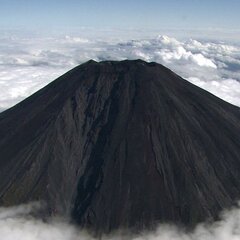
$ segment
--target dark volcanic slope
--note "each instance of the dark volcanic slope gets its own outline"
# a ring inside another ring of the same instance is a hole
[[[141,228],[160,221],[169,221],[193,224],[208,218],[215,218],[220,210],[233,204],[240,196],[240,110],[189,83],[161,65],[138,60],[134,61],[110,62],[97,63],[90,61],[72,70],[11,109],[0,114],[0,205],[9,205],[43,198],[48,203],[50,213],[71,214],[75,220],[83,226],[88,226],[100,231],[108,231],[121,227],[134,227]]]

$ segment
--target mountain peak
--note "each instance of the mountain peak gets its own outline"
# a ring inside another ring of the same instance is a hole
[[[135,228],[140,229],[150,227],[160,222],[172,222],[190,225],[209,219],[215,219],[222,209],[232,206],[240,197],[239,161],[240,153],[239,127],[240,113],[239,108],[233,106],[189,83],[168,69],[157,63],[148,63],[141,60],[105,61],[98,63],[92,60],[73,69],[14,107],[0,114],[0,203],[5,206],[36,200],[43,200],[47,203],[49,214],[57,214],[70,216],[83,227],[88,227],[101,232],[107,232],[120,228]]]

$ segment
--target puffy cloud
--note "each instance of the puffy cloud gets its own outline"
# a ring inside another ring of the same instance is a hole
[[[54,68],[47,66],[22,66],[6,67],[0,66],[0,111],[9,107],[24,99],[26,97],[30,95],[47,84],[52,80],[64,73],[69,69],[64,67],[63,69],[57,68],[54,70]]]
[[[26,205],[20,205],[15,207],[3,208],[0,209],[0,231],[1,239],[8,240],[51,240],[55,239],[64,240],[91,239],[87,234],[81,233],[81,238],[78,236],[79,232],[72,226],[65,221],[58,219],[50,219],[47,221],[43,221],[40,219],[34,218],[33,215],[39,210],[40,205],[36,203],[32,204]]]
[[[58,37],[36,38],[24,37],[0,37],[0,111],[5,109],[15,104],[47,84],[73,67],[90,59],[101,60],[119,60],[140,58],[147,61],[155,61],[167,66],[194,84],[205,89],[231,103],[240,106],[240,48],[237,44],[190,39],[185,41],[181,41],[162,35],[150,39],[124,40],[101,40],[89,39],[85,36],[78,35],[68,36]],[[46,221],[34,218],[31,213],[39,210],[39,204],[33,204],[7,208],[0,208],[0,235],[2,239],[13,240],[44,240],[56,239],[63,240],[94,239],[84,231],[80,231],[63,219],[50,219]],[[167,240],[171,239],[180,240],[216,240],[231,240],[240,239],[240,211],[239,208],[223,213],[222,220],[207,226],[199,224],[192,233],[187,233],[175,226],[161,225],[156,231],[134,235],[129,235],[127,239],[144,240]],[[122,239],[120,234],[103,237],[108,240],[115,239]]]
[[[68,70],[79,64],[91,59],[99,61],[104,60],[114,60],[133,59],[140,58],[147,61],[154,61],[163,64],[191,82],[199,86],[233,104],[240,106],[240,46],[236,44],[212,41],[207,41],[191,39],[182,41],[164,35],[160,35],[154,38],[130,40],[110,40],[110,38],[103,40],[89,38],[80,35],[76,35],[41,37],[7,37],[6,35],[0,39],[0,111],[13,105],[31,94]]]
[[[194,54],[196,55],[191,55],[191,57],[193,61],[194,62],[198,65],[200,66],[204,66],[208,67],[217,68],[217,67],[213,62],[212,60],[208,59],[201,54]]]
[[[218,96],[226,101],[238,106],[240,106],[240,82],[234,79],[227,79],[207,81],[203,81],[198,78],[191,77],[186,80],[188,80],[192,83],[202,88],[207,90],[213,94],[217,96]]]
[[[8,240],[51,240],[55,239],[62,240],[92,240],[96,239],[89,232],[79,229],[75,226],[70,224],[66,219],[58,218],[57,217],[43,220],[34,217],[41,206],[35,202],[34,204],[22,205],[16,207],[0,208],[0,233],[1,239]],[[208,224],[199,224],[191,232],[187,232],[180,228],[173,225],[159,225],[156,230],[149,232],[142,232],[137,234],[133,234],[125,231],[121,231],[107,235],[102,236],[102,240],[119,240],[123,239],[130,240],[235,240],[240,239],[240,209],[238,208],[237,208],[223,212],[221,220]]]

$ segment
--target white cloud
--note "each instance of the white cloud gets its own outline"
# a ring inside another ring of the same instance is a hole
[[[207,90],[233,104],[240,106],[240,47],[235,44],[190,39],[186,41],[181,41],[165,36],[159,36],[155,38],[134,40],[99,40],[89,39],[85,36],[78,35],[68,36],[59,37],[37,38],[15,37],[8,37],[0,38],[0,111],[15,104],[47,84],[73,67],[90,59],[101,60],[117,60],[141,58],[147,61],[155,61],[165,65],[193,83]],[[38,205],[32,204],[9,208],[0,208],[0,238],[6,240],[49,240],[55,239],[64,240],[93,239],[89,235],[62,220],[51,219],[46,222],[33,218],[30,213],[38,209]],[[216,240],[235,240],[240,239],[240,209],[225,212],[222,220],[209,226],[199,225],[192,233],[188,234],[174,226],[161,225],[155,232],[141,234],[137,236],[129,236],[129,239],[142,240]],[[116,234],[105,239],[121,239],[120,235]]]
[[[22,100],[47,84],[52,80],[64,73],[69,69],[67,68],[64,69],[56,68],[56,72],[53,67],[44,67],[40,66],[36,67],[32,66],[24,66],[4,67],[0,66],[0,108],[5,109],[13,105]]]
[[[233,104],[240,106],[240,46],[235,44],[191,39],[184,41],[180,41],[164,35],[160,35],[155,38],[130,40],[110,40],[110,38],[103,40],[94,39],[93,37],[89,38],[80,34],[75,35],[43,37],[7,37],[6,35],[0,39],[0,111],[13,105],[31,94],[68,70],[79,64],[91,59],[99,61],[104,60],[114,60],[133,59],[140,58],[147,61],[154,61],[163,64],[191,82],[207,90]]]
[[[25,205],[21,205],[16,207],[2,208],[0,210],[0,238],[6,240],[54,240],[52,239],[65,240],[90,239],[91,238],[87,234],[81,233],[81,238],[78,236],[79,232],[72,226],[65,221],[58,219],[49,219],[48,221],[44,221],[33,217],[33,212],[34,214],[37,210],[41,206],[35,203],[33,204]]]
[[[194,54],[196,55],[191,55],[191,57],[193,61],[194,62],[198,65],[202,67],[203,66],[215,68],[217,68],[217,67],[213,62],[211,59],[208,59],[201,54]]]
[[[188,78],[189,81],[194,84],[202,88],[207,90],[213,94],[217,96],[218,96],[226,101],[238,106],[240,106],[240,82],[235,80],[236,79],[225,79],[217,81],[218,80],[206,81],[202,81],[198,78],[190,77],[192,78]]]
[[[57,217],[43,220],[35,218],[34,216],[41,206],[39,203],[28,204],[15,207],[4,208],[0,208],[0,233],[1,239],[8,240],[52,240],[56,239],[61,240],[95,240],[87,231],[78,229],[77,226],[72,225],[65,219],[59,218]],[[173,225],[159,225],[155,231],[142,232],[137,234],[128,233],[125,231],[119,231],[117,233],[113,233],[109,235],[102,236],[102,240],[119,240],[123,239],[128,240],[236,240],[240,239],[240,208],[234,208],[234,209],[226,211],[222,214],[221,220],[208,224],[198,224],[195,229],[188,233],[182,229]],[[120,233],[123,232],[124,235]]]

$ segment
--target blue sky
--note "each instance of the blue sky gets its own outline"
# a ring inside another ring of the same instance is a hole
[[[239,0],[147,0],[122,0],[120,1],[108,0],[25,0],[0,0],[0,27],[9,28],[19,27],[32,28],[80,27],[84,26],[88,27],[99,28],[109,27],[116,28],[144,28],[148,29],[167,28],[172,28],[193,29],[198,28],[202,29],[207,28],[216,28],[239,29],[240,23],[240,13],[239,15],[240,4]]]

